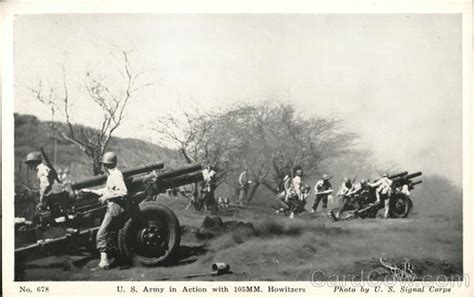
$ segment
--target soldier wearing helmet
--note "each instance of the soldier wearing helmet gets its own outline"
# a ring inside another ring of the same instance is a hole
[[[354,187],[353,186],[351,178],[345,177],[338,193],[338,196],[342,197],[347,196],[350,194]]]
[[[384,218],[388,218],[389,215],[390,197],[392,193],[392,187],[393,181],[389,179],[388,174],[384,173],[381,178],[374,183],[370,184],[370,186],[376,188],[375,195],[376,193],[376,200],[375,205],[379,205],[382,196],[384,197],[385,207],[385,211]]]
[[[99,201],[107,205],[107,210],[101,225],[97,233],[96,242],[97,248],[100,253],[100,261],[96,269],[109,269],[111,265],[110,258],[114,248],[111,233],[117,230],[120,225],[118,222],[122,218],[128,207],[128,202],[126,198],[128,193],[122,173],[117,167],[117,155],[111,151],[104,154],[101,162],[105,169],[107,176],[106,185],[104,188],[96,190],[84,189],[80,191],[85,192],[90,192],[99,196]]]
[[[200,209],[205,206],[209,210],[214,213],[217,212],[217,203],[214,192],[217,187],[217,175],[216,166],[214,162],[210,162],[204,170],[202,170],[203,178],[204,179],[201,188],[201,199],[198,208]]]
[[[243,206],[243,202],[247,202],[248,191],[252,182],[249,178],[248,180],[247,172],[245,170],[240,173],[238,180],[239,190],[239,191],[237,203],[241,206]]]
[[[341,206],[334,216],[334,219],[337,220],[339,219],[342,213],[348,209],[348,205],[350,204],[351,200],[354,202],[352,199],[356,199],[356,200],[363,195],[370,190],[370,187],[365,179],[361,179],[359,183],[354,185],[353,185],[351,180],[351,187],[348,192],[344,195],[342,201]],[[356,209],[357,210],[359,209],[359,205],[358,203],[352,203],[352,204]],[[344,184],[343,182],[343,186],[347,181],[348,179],[346,178]]]
[[[302,169],[298,167],[295,171],[294,177],[293,177],[289,192],[289,194],[286,198],[288,201],[288,199],[293,200],[289,203],[293,205],[291,208],[292,208],[292,212],[290,214],[290,218],[293,219],[294,217],[295,211],[297,207],[295,206],[300,204],[300,201],[303,201],[302,187],[301,183],[302,183],[303,170]]]
[[[302,186],[300,200],[296,201],[295,205],[294,210],[293,209],[294,214],[299,214],[304,212],[305,210],[305,206],[307,202],[307,198],[309,197],[311,188],[310,186],[306,184],[307,185]]]
[[[53,175],[49,167],[43,163],[42,156],[40,152],[32,152],[27,155],[25,162],[29,169],[36,170],[38,180],[40,184],[39,187],[40,200],[37,208],[41,209],[45,207],[45,197],[51,192],[54,182],[55,177]]]
[[[328,200],[328,196],[333,192],[331,183],[329,182],[330,178],[327,174],[323,174],[322,179],[317,182],[314,188],[316,197],[313,205],[312,210],[313,214],[316,211],[321,200],[323,201],[322,208],[327,209]]]

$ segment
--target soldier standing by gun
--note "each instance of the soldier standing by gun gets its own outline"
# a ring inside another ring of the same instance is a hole
[[[292,219],[294,218],[295,206],[294,206],[297,201],[301,201],[302,199],[302,189],[301,185],[303,172],[302,169],[297,169],[293,178],[289,193],[285,199],[288,203],[288,199],[293,200],[289,203],[292,205],[292,210],[290,214],[290,218]]]
[[[347,177],[345,177],[343,182],[337,195],[342,198],[341,204],[346,197],[350,196],[350,194],[354,189],[352,182],[352,180]]]
[[[382,177],[374,183],[369,185],[376,188],[376,200],[375,205],[379,205],[381,196],[385,197],[385,203],[384,207],[385,209],[384,218],[387,219],[389,215],[390,199],[392,192],[392,187],[393,181],[388,178],[388,174],[384,173]]]
[[[107,204],[107,210],[99,229],[97,233],[96,242],[97,248],[100,253],[100,261],[95,270],[100,269],[106,270],[111,268],[110,258],[114,249],[113,242],[112,233],[118,230],[120,227],[121,218],[123,218],[125,213],[128,208],[128,202],[126,197],[128,193],[122,173],[117,167],[117,155],[111,151],[104,154],[101,162],[105,168],[107,176],[106,185],[104,188],[98,190],[82,189],[81,192],[86,193],[93,193],[99,196],[99,201],[103,204]]]
[[[305,206],[308,198],[310,194],[310,186],[308,185],[304,185],[302,188],[300,197],[294,208],[294,213],[297,214],[303,213],[305,210]]]
[[[324,174],[322,177],[322,179],[317,182],[315,186],[315,193],[316,197],[313,205],[312,212],[313,213],[316,211],[321,200],[323,201],[322,207],[323,207],[325,211],[327,208],[328,200],[328,196],[333,192],[331,183],[329,182],[330,178],[328,175]]]
[[[362,179],[358,185],[353,185],[351,180],[346,178],[340,191],[338,195],[342,195],[342,204],[339,210],[334,216],[334,220],[338,220],[343,212],[347,210],[349,204],[351,203],[356,211],[360,209],[360,205],[355,199],[360,196],[365,194],[371,190],[366,180]],[[346,185],[348,179],[351,186]],[[352,199],[352,203],[351,202]]]
[[[237,202],[240,206],[243,206],[244,201],[247,201],[248,190],[250,185],[253,182],[248,179],[246,171],[243,171],[239,176],[238,182],[239,186],[239,196]]]
[[[337,194],[338,197],[340,197],[340,206],[341,204],[340,210],[336,213],[336,217],[337,219],[340,215],[345,209],[345,207],[348,203],[351,197],[352,192],[354,191],[354,187],[352,183],[352,180],[347,177],[345,177],[340,189]]]
[[[202,171],[204,180],[201,190],[201,194],[202,200],[201,198],[199,209],[201,209],[204,205],[213,212],[217,212],[217,205],[215,197],[214,192],[217,186],[216,180],[217,174],[216,169],[214,164],[210,164]]]
[[[54,168],[43,163],[43,158],[41,152],[32,152],[27,155],[25,162],[28,167],[32,170],[36,170],[38,179],[40,183],[39,188],[40,188],[39,192],[40,196],[39,199],[39,203],[37,206],[37,210],[45,209],[46,205],[45,200],[47,196],[51,193],[53,186],[55,180],[58,180],[57,174]],[[50,162],[44,161],[48,164]]]

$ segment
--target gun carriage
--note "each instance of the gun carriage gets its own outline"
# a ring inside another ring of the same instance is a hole
[[[413,208],[413,203],[408,193],[402,189],[406,185],[406,190],[410,191],[414,189],[416,185],[422,184],[422,180],[413,180],[413,179],[422,175],[422,172],[409,173],[405,171],[389,176],[392,181],[392,194],[390,197],[390,209],[389,216],[392,218],[403,218],[407,217]],[[366,191],[362,191],[358,194],[348,196],[343,199],[348,199],[348,203],[344,207],[344,211],[349,211],[345,219],[355,217],[359,217],[363,218],[368,217],[374,218],[378,211],[384,208],[384,203],[375,204],[376,200],[375,188],[370,188]]]
[[[127,204],[127,215],[123,218],[119,232],[115,236],[118,255],[141,263],[148,266],[164,264],[172,260],[179,245],[181,236],[179,222],[172,210],[158,202],[159,195],[167,190],[188,184],[199,182],[203,180],[201,164],[192,164],[169,170],[162,170],[165,164],[158,163],[147,166],[122,171],[128,191]],[[99,203],[96,194],[80,192],[81,189],[96,187],[105,184],[106,176],[102,175],[79,182],[71,184],[68,189],[61,192],[48,195],[45,202],[46,208],[38,212],[31,222],[22,222],[15,225],[15,260],[21,262],[28,261],[63,252],[69,249],[86,248],[95,251],[95,237],[107,207]],[[60,235],[50,239],[44,238],[52,231]]]

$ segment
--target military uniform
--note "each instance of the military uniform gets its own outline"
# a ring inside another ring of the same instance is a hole
[[[237,202],[241,205],[243,205],[244,201],[248,200],[247,199],[248,186],[249,182],[248,180],[246,171],[243,171],[239,176],[238,182],[239,184],[239,195],[238,200]]]
[[[218,211],[217,210],[217,204],[216,200],[214,196],[214,192],[217,186],[216,183],[216,175],[217,173],[212,168],[208,169],[207,168],[202,171],[203,175],[204,182],[202,188],[202,196],[200,208],[204,205],[209,209],[214,212]]]
[[[324,191],[332,190],[332,186],[330,182],[328,181],[320,180],[316,183],[315,187],[315,191],[316,197],[313,206],[313,211],[316,211],[321,200],[323,202],[322,206],[325,210],[327,208],[328,200],[328,196],[331,194],[327,193],[321,194],[321,192],[326,192]]]
[[[37,173],[37,177],[40,183],[39,187],[40,189],[40,197],[42,198],[50,193],[52,189],[54,182],[54,178],[52,173],[51,175],[51,170],[49,167],[42,163],[40,163],[36,168]]]
[[[100,195],[102,200],[106,200],[107,206],[107,210],[101,225],[97,233],[96,243],[98,251],[101,252],[109,253],[114,250],[113,241],[111,236],[113,232],[119,229],[121,224],[121,218],[128,207],[126,196],[128,192],[121,171],[116,168],[108,169],[108,175],[105,187],[95,192]]]
[[[383,177],[373,184],[371,185],[376,188],[376,200],[377,198],[376,204],[380,203],[381,197],[382,194],[385,198],[384,203],[384,218],[388,218],[389,216],[390,203],[390,199],[392,192],[392,187],[393,181],[389,179],[385,174]]]

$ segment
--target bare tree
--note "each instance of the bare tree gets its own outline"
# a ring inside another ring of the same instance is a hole
[[[178,113],[172,113],[159,118],[153,129],[158,134],[161,144],[172,144],[172,148],[178,149],[187,161],[204,160],[215,161],[223,173],[220,178],[220,182],[224,182],[236,190],[238,189],[237,177],[244,169],[253,181],[247,197],[247,202],[251,201],[259,188],[263,185],[272,192],[277,192],[285,175],[292,173],[297,166],[302,167],[308,176],[316,173],[324,160],[335,157],[343,153],[355,139],[355,135],[339,129],[337,120],[318,117],[305,118],[295,112],[294,108],[289,105],[278,105],[265,103],[258,105],[237,105],[227,110],[209,113],[191,112],[183,110]]]
[[[79,124],[75,124],[71,110],[71,100],[69,88],[66,75],[66,68],[64,64],[61,66],[62,74],[61,91],[51,88],[45,91],[41,80],[36,88],[29,89],[38,101],[50,107],[52,112],[57,111],[61,112],[65,118],[66,125],[52,125],[53,129],[64,139],[77,146],[90,158],[94,175],[101,174],[100,160],[108,145],[114,132],[123,122],[125,118],[125,111],[131,100],[137,92],[153,84],[149,83],[140,83],[141,78],[145,72],[135,72],[132,68],[129,58],[129,52],[121,50],[120,53],[121,57],[120,61],[121,65],[120,74],[124,82],[124,89],[113,89],[107,82],[104,77],[99,75],[92,71],[87,72],[85,78],[85,89],[88,96],[100,110],[103,116],[100,124],[97,129],[91,129]]]
[[[166,114],[157,118],[151,128],[156,134],[159,143],[177,150],[180,152],[187,163],[200,162],[214,163],[219,168],[218,177],[218,183],[224,180],[224,176],[229,172],[231,163],[229,159],[229,155],[235,145],[233,143],[229,133],[224,128],[229,126],[223,125],[225,120],[220,112],[209,112],[205,113],[198,110],[186,110],[182,108],[179,111]]]

